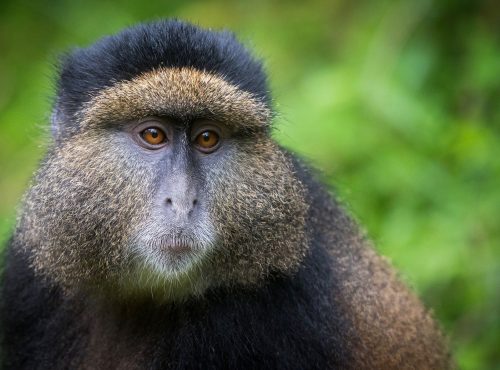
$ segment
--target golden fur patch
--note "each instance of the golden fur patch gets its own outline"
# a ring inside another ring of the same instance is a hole
[[[264,127],[270,124],[272,113],[268,106],[250,93],[242,90],[226,81],[222,77],[192,68],[161,68],[144,73],[128,81],[119,82],[108,88],[99,91],[82,109],[83,116],[82,125],[86,126],[98,124],[104,122],[117,122],[155,115],[164,115],[179,119],[192,119],[196,118],[215,119],[230,125],[235,125],[245,128],[255,128]]]
[[[357,354],[354,368],[369,369],[453,369],[454,366],[444,338],[432,316],[409,289],[401,281],[388,261],[379,255],[361,238],[353,237],[347,244],[351,254],[350,259],[343,249],[332,249],[333,258],[337,260],[343,271],[342,296],[337,298],[345,305],[345,310],[352,315],[351,320],[355,333],[352,343],[353,351]],[[351,257],[356,256],[355,263]]]

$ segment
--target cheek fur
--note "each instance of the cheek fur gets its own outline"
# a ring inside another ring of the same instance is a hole
[[[217,188],[212,190],[214,200],[212,212],[214,216],[216,229],[221,241],[221,245],[216,252],[212,274],[216,275],[215,280],[230,284],[234,283],[253,284],[259,282],[272,271],[291,273],[296,269],[306,253],[307,243],[304,226],[308,207],[304,200],[304,190],[302,185],[293,174],[292,165],[286,155],[272,141],[263,139],[240,150],[238,155],[226,164],[221,176],[211,184]]]
[[[68,287],[77,283],[91,284],[117,281],[131,267],[131,244],[145,224],[158,225],[158,221],[151,212],[151,194],[156,194],[154,163],[147,165],[134,156],[141,156],[124,145],[110,145],[105,136],[87,137],[82,135],[52,154],[36,177],[36,183],[27,196],[24,215],[31,215],[21,220],[24,230],[38,230],[36,235],[27,233],[21,237],[32,251],[34,269]],[[243,284],[256,284],[273,271],[291,273],[297,268],[306,252],[307,241],[304,229],[307,206],[304,200],[304,189],[293,173],[288,156],[269,140],[262,139],[245,145],[221,160],[217,167],[206,173],[206,200],[207,212],[205,226],[210,226],[209,260],[203,267],[204,278],[220,285]],[[92,139],[96,144],[90,152],[84,144]],[[191,232],[196,236],[196,224]]]
[[[26,197],[24,214],[31,216],[20,219],[24,229],[37,231],[36,235],[27,233],[23,237],[27,246],[31,248],[32,262],[35,270],[65,285],[95,281],[113,280],[113,274],[119,274],[127,263],[127,251],[125,246],[132,230],[130,225],[137,225],[144,212],[147,191],[144,187],[151,175],[148,168],[135,168],[128,152],[120,145],[110,146],[105,137],[99,136],[90,138],[82,135],[51,154],[49,158],[36,176],[34,185]],[[84,144],[92,139],[97,145],[92,145],[92,151]]]

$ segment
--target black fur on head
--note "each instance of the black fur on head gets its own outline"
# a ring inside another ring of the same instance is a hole
[[[76,114],[83,104],[91,99],[92,95],[104,88],[112,86],[118,82],[129,80],[145,72],[164,67],[189,67],[219,75],[228,82],[242,90],[250,93],[259,100],[268,105],[271,99],[268,91],[266,78],[260,61],[254,58],[230,31],[214,31],[197,27],[191,24],[174,19],[142,24],[127,29],[117,34],[103,38],[89,47],[76,49],[62,58],[60,78],[57,85],[58,97],[53,116],[53,126],[58,122],[67,121]],[[61,129],[54,126],[55,131]]]

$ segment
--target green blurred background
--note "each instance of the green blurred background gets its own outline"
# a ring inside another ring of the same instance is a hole
[[[280,142],[307,157],[323,171],[326,179],[363,225],[382,253],[388,256],[436,314],[449,334],[457,361],[463,369],[500,369],[500,3],[496,1],[384,1],[358,2],[346,0],[318,1],[126,1],[119,4],[101,0],[51,1],[2,1],[0,5],[0,243],[6,240],[13,226],[16,207],[35,167],[43,154],[53,90],[54,63],[58,54],[74,45],[87,45],[99,37],[140,21],[175,16],[211,27],[232,29],[265,60],[278,110],[276,137]]]

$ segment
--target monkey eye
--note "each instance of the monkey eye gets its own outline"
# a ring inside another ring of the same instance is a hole
[[[208,153],[212,152],[217,149],[218,145],[220,141],[220,138],[218,133],[212,130],[203,130],[195,139],[195,143],[199,150],[203,152]]]
[[[156,127],[150,127],[143,130],[140,134],[141,138],[148,144],[153,146],[157,146],[162,144],[167,141],[166,140],[166,134],[160,129]]]

